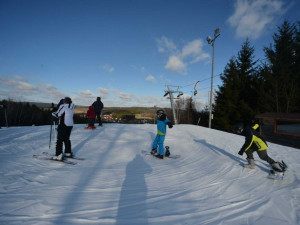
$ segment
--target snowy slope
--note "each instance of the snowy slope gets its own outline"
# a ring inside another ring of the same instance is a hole
[[[283,182],[266,179],[269,167],[255,155],[257,167],[254,171],[245,169],[240,165],[245,162],[246,156],[240,157],[237,153],[244,141],[244,137],[202,127],[189,125],[178,125],[168,131],[165,144],[170,146],[171,154],[182,154],[182,159],[178,160],[166,159],[162,160],[140,154],[141,150],[149,150],[156,133],[156,125],[134,125],[107,124],[94,130],[84,130],[84,125],[75,125],[71,135],[73,152],[79,157],[84,157],[84,161],[76,161],[78,165],[69,165],[56,162],[34,159],[32,155],[47,151],[54,153],[54,141],[49,151],[49,134],[50,126],[32,127],[14,127],[0,130],[0,225],[22,225],[103,224],[140,224],[167,225],[228,224],[232,225],[249,224],[279,224],[300,224],[300,150],[269,143],[269,155],[276,160],[283,160],[290,166]]]

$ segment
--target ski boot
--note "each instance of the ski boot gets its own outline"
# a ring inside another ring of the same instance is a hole
[[[64,159],[62,152],[61,154],[57,156],[53,156],[52,159],[52,160],[63,161],[63,157]]]
[[[165,156],[168,157],[170,156],[169,146],[164,147],[166,148]]]
[[[153,155],[157,153],[157,149],[152,149],[152,151],[150,153]]]
[[[279,162],[275,162],[271,164],[272,169],[277,172],[284,172],[285,170],[285,169],[282,165],[281,167],[281,163]]]
[[[244,164],[244,167],[247,168],[251,169],[255,169],[254,159],[252,159],[246,158],[248,162],[248,164]]]
[[[154,156],[159,159],[163,159],[164,157],[164,155],[163,155],[158,154]]]
[[[67,158],[73,158],[73,154],[71,153],[66,153],[63,155]]]

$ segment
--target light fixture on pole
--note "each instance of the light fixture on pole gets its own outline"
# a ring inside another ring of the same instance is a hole
[[[220,30],[218,27],[217,30],[216,28],[214,32],[214,36],[213,40],[209,35],[206,39],[208,43],[209,44],[213,47],[212,64],[211,82],[210,101],[209,116],[209,128],[211,128],[212,111],[212,104],[213,88],[213,81],[214,65],[214,47],[216,38],[220,35]]]

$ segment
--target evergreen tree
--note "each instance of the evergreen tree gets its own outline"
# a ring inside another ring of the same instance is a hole
[[[256,78],[256,84],[257,82],[256,89],[259,94],[258,102],[257,102],[259,107],[258,111],[261,112],[272,112],[275,107],[274,101],[274,97],[272,96],[273,90],[272,92],[272,88],[270,88],[270,84],[267,82],[265,81],[271,79],[271,71],[267,64],[266,65],[265,63],[261,65],[258,70],[259,70],[258,74],[259,74]]]
[[[257,86],[257,82],[255,82],[257,77],[257,70],[256,65],[257,61],[254,61],[254,47],[250,46],[250,42],[247,38],[243,45],[241,50],[238,54],[237,63],[239,77],[241,84],[239,98],[241,106],[240,108],[243,119],[250,120],[254,115],[257,111],[258,107],[257,101],[259,97],[259,93],[256,90]]]
[[[264,51],[268,60],[269,73],[265,74],[266,87],[272,98],[268,98],[271,100],[271,105],[273,106],[272,111],[279,112],[285,112],[287,113],[295,111],[298,106],[296,106],[298,95],[299,97],[299,60],[297,64],[297,56],[299,58],[299,40],[297,44],[297,38],[299,39],[299,31],[297,36],[296,35],[297,33],[296,26],[284,20],[282,27],[278,27],[278,33],[273,34],[274,48],[272,43],[269,48],[265,47]],[[298,54],[297,51],[297,46],[298,48]]]
[[[259,93],[256,89],[256,85],[260,84],[260,80],[258,78],[257,68],[255,67],[256,63],[254,60],[254,48],[250,46],[250,42],[247,38],[242,47],[242,48],[238,53],[237,59],[233,57],[227,65],[221,78],[223,85],[217,93],[216,100],[214,124],[215,124],[216,128],[227,130],[231,129],[232,124],[239,121],[250,122],[258,111],[259,105],[258,106]]]
[[[298,22],[297,25],[296,30],[295,47],[295,68],[293,69],[295,73],[297,87],[295,99],[294,112],[300,113],[300,22]]]
[[[216,96],[215,102],[214,115],[213,125],[218,128],[224,130],[229,130],[231,126],[231,121],[239,120],[240,118],[239,112],[237,107],[238,103],[238,98],[240,86],[241,86],[238,74],[237,68],[236,61],[234,57],[232,57],[229,62],[226,66],[224,72],[220,77],[223,82],[223,86],[219,87],[219,91],[217,91]]]

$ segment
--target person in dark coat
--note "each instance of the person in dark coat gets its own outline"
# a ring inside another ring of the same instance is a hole
[[[275,171],[282,172],[283,170],[279,162],[275,162],[272,158],[268,156],[267,152],[268,146],[266,142],[262,136],[254,129],[256,129],[258,125],[256,124],[253,126],[246,126],[242,123],[236,123],[233,129],[233,132],[243,136],[245,136],[245,141],[243,145],[239,151],[238,154],[242,156],[246,152],[248,164],[246,164],[243,166],[250,169],[254,169],[255,167],[253,153],[256,152],[261,160],[263,160],[269,163],[270,165]]]
[[[97,99],[92,105],[94,108],[96,115],[96,116],[98,120],[99,126],[102,126],[101,114],[102,110],[104,107],[104,105],[101,100],[101,97],[97,97]]]

